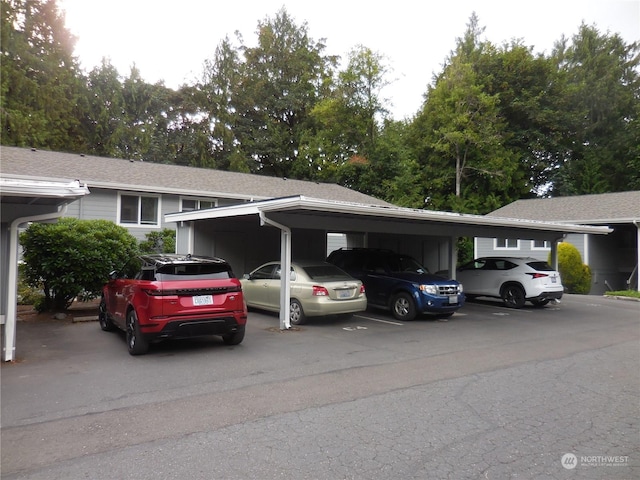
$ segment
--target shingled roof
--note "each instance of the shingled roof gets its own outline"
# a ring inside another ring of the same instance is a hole
[[[490,213],[489,216],[515,218],[544,221],[559,222],[568,222],[580,224],[591,224],[628,223],[634,220],[640,220],[640,190],[623,192],[563,197],[520,200],[514,202]]]
[[[208,169],[84,155],[2,146],[0,152],[0,174],[39,180],[73,181],[77,179],[89,187],[110,189],[251,200],[259,200],[301,195],[322,199],[359,203],[367,205],[391,205],[381,200],[335,184],[314,182]]]

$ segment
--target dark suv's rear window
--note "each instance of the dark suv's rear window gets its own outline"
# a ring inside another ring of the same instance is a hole
[[[554,269],[546,262],[540,261],[536,261],[538,262],[530,262],[526,264],[537,271],[553,271]]]
[[[155,277],[156,281],[169,280],[191,280],[214,279],[225,279],[234,278],[234,275],[229,265],[221,264],[180,264],[178,265],[165,265],[157,269]]]

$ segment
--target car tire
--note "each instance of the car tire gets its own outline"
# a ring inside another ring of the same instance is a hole
[[[306,317],[303,310],[302,306],[298,300],[292,299],[290,302],[290,323],[293,325],[303,325],[306,321]]]
[[[113,331],[115,328],[115,326],[109,317],[107,310],[106,302],[103,296],[100,302],[98,309],[98,318],[100,326],[103,331]]]
[[[413,321],[416,317],[417,313],[414,300],[408,293],[399,293],[392,299],[391,308],[392,314],[397,320],[406,321]]]
[[[518,285],[514,284],[508,284],[502,288],[501,297],[505,305],[510,308],[518,309],[523,307],[526,301],[525,297],[525,293],[522,287]]]
[[[131,355],[141,355],[147,353],[149,348],[149,342],[145,339],[141,333],[138,318],[136,312],[132,308],[127,315],[126,326],[126,338],[128,350]]]
[[[222,336],[223,342],[227,345],[236,345],[240,344],[243,340],[245,335],[245,329],[243,328],[235,332],[228,334]]]
[[[545,299],[541,300],[532,300],[531,303],[536,307],[541,307],[546,305],[549,303],[549,299]]]

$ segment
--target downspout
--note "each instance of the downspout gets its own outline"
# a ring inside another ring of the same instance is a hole
[[[9,233],[9,267],[7,283],[7,314],[6,323],[4,327],[4,342],[2,354],[4,361],[9,362],[15,360],[15,354],[17,311],[17,281],[18,259],[18,230],[21,225],[30,222],[40,222],[58,219],[66,213],[68,204],[64,204],[57,212],[18,218],[11,222]]]
[[[291,266],[291,229],[266,217],[263,211],[260,211],[259,214],[262,227],[266,224],[273,226],[281,230],[281,252],[280,256],[281,270],[280,301],[279,320],[280,318],[280,330],[291,329],[290,318],[290,276]]]
[[[558,244],[560,241],[564,241],[567,235],[563,234],[562,236],[554,239],[550,247],[551,247],[550,254],[551,258],[550,259],[550,263],[553,269],[557,271],[559,267],[557,249]]]

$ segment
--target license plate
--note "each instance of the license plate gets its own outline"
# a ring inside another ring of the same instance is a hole
[[[551,277],[551,283],[557,283],[557,281],[556,277]]]
[[[351,290],[338,290],[337,293],[338,298],[350,298],[351,296]]]
[[[212,305],[214,303],[213,300],[213,296],[211,295],[202,295],[198,296],[193,296],[192,298],[194,306],[208,305]]]
[[[450,295],[449,298],[449,303],[452,304],[457,304],[458,302],[458,295]]]

